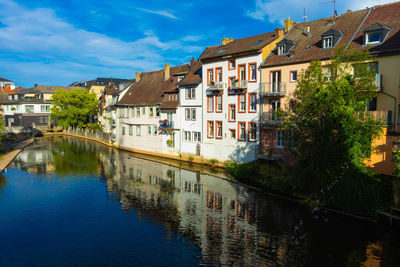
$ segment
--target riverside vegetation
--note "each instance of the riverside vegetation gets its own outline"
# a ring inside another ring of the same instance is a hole
[[[360,215],[371,217],[375,216],[376,209],[387,209],[391,203],[391,194],[387,194],[388,186],[387,179],[367,169],[364,163],[364,159],[370,156],[372,141],[382,133],[381,123],[373,120],[365,110],[367,105],[376,95],[374,82],[375,70],[372,65],[373,59],[368,52],[346,51],[342,48],[338,48],[329,64],[324,66],[320,61],[312,61],[308,68],[301,73],[295,93],[285,111],[281,111],[280,115],[283,122],[280,128],[286,132],[285,149],[290,151],[295,161],[294,166],[280,165],[259,160],[253,162],[242,164],[227,162],[227,169],[233,176],[238,177],[242,180],[251,180],[260,183],[265,189],[294,197],[313,208],[325,206]]]

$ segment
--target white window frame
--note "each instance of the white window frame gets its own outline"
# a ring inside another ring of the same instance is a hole
[[[243,141],[247,140],[246,139],[246,123],[244,122],[240,122],[239,125],[239,131],[238,140]],[[242,127],[243,126],[245,127]]]
[[[333,36],[327,36],[323,37],[323,48],[332,48],[333,46]]]
[[[216,138],[221,139],[223,138],[223,122],[221,121],[216,121]]]
[[[140,125],[136,125],[136,136],[141,136],[141,126]]]
[[[249,97],[249,112],[255,112],[257,109],[257,94],[255,93],[251,93]],[[254,102],[252,98],[254,97]],[[253,108],[254,106],[254,110]]]
[[[186,121],[190,121],[191,119],[191,113],[190,108],[185,108],[185,119]]]
[[[196,115],[196,108],[191,108],[191,113],[190,111],[191,115],[191,119],[192,121],[196,121],[197,116]]]
[[[378,44],[382,42],[383,38],[382,30],[376,30],[374,31],[366,32],[366,38],[365,40],[366,44]],[[376,34],[376,33],[380,35],[380,40],[378,41],[374,41],[370,42],[369,39],[370,33],[371,35]]]
[[[297,71],[290,71],[290,82],[296,82],[297,80]],[[293,74],[295,73],[296,75],[296,79],[293,78]]]
[[[255,123],[250,123],[249,126],[249,141],[256,141],[257,139],[257,124]]]
[[[201,142],[201,132],[193,132],[193,141],[196,142]]]
[[[276,132],[276,148],[284,148],[284,131],[278,130]]]
[[[253,64],[250,64],[249,68],[250,76],[250,81],[256,81],[257,79],[257,68],[255,63],[251,63]]]
[[[184,131],[184,141],[189,142],[191,142],[191,132],[189,131]]]
[[[278,48],[278,55],[282,55],[285,54],[285,44],[281,44],[283,45],[279,45]]]

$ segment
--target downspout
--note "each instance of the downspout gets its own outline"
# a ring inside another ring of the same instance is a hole
[[[258,67],[259,73],[259,91],[260,102],[259,104],[260,106],[259,111],[260,109],[259,116],[259,124],[258,122],[259,128],[259,134],[258,143],[259,141],[258,148],[258,152],[256,156],[257,159],[259,155],[260,155],[263,147],[262,141],[263,135],[263,124],[262,120],[263,108],[263,101],[264,99],[262,95],[262,91],[261,86],[262,86],[261,69],[261,63]]]

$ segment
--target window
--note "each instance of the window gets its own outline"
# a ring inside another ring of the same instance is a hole
[[[193,141],[197,142],[201,142],[201,133],[199,132],[193,132]]]
[[[125,127],[122,127],[122,135],[125,135]]]
[[[244,63],[243,65],[239,65],[239,72],[238,74],[239,80],[247,80],[246,77],[246,66]]]
[[[137,136],[141,136],[141,127],[142,126],[138,125],[136,127],[136,134]]]
[[[153,107],[150,107],[149,110],[149,116],[152,117],[154,116],[153,109]]]
[[[222,95],[217,95],[216,98],[216,112],[222,112]]]
[[[238,112],[240,113],[244,113],[246,110],[246,94],[239,94],[238,97],[238,102],[239,110]]]
[[[8,99],[11,100],[12,100],[12,95],[8,95]]]
[[[236,67],[235,60],[229,60],[228,63],[228,70],[234,70]]]
[[[160,117],[160,108],[158,107],[156,107],[156,117]]]
[[[32,105],[26,105],[25,108],[25,112],[34,112],[34,106]]]
[[[285,45],[282,45],[278,46],[278,55],[284,55],[285,53]]]
[[[222,68],[216,68],[216,82],[222,82]]]
[[[186,99],[195,99],[195,88],[186,88]]]
[[[189,131],[184,131],[184,141],[186,141],[190,142],[191,140],[191,132]]]
[[[130,117],[133,118],[135,117],[135,112],[134,108],[130,108]]]
[[[239,130],[239,135],[238,140],[243,141],[247,140],[246,139],[246,123],[244,122],[239,122],[239,127],[238,132]]]
[[[222,134],[223,130],[222,125],[222,121],[217,121],[216,124],[216,138],[221,139],[222,139]]]
[[[230,106],[229,104],[228,116],[229,122],[235,122],[236,120],[236,105],[232,104]]]
[[[229,129],[230,133],[230,138],[235,139],[236,139],[236,130],[234,129]]]
[[[365,40],[366,44],[376,44],[382,42],[382,31],[381,30],[368,32],[367,31]]]
[[[252,82],[256,82],[257,78],[257,72],[256,63],[250,63],[249,66],[249,81]]]
[[[256,112],[257,106],[257,94],[255,93],[249,93],[249,112]]]
[[[147,129],[147,134],[150,135],[152,134],[152,131],[151,126],[148,126]]]
[[[256,141],[257,135],[257,124],[252,122],[249,122],[249,133],[248,135],[249,141],[253,141],[252,142]]]
[[[50,112],[50,106],[48,105],[41,105],[41,112]]]
[[[129,125],[129,135],[132,136],[133,134],[133,126],[131,125]]]
[[[142,171],[138,169],[137,172],[137,180],[141,180],[142,176]]]
[[[296,82],[297,80],[297,71],[291,71],[290,74],[290,82]]]
[[[191,119],[190,116],[191,118],[190,114],[191,116],[190,112],[190,108],[185,108],[185,120],[188,121]]]
[[[214,112],[214,97],[212,96],[207,96],[207,111],[210,112]]]
[[[194,121],[196,120],[196,109],[195,108],[191,108],[191,116],[192,114],[191,120]]]
[[[158,130],[157,127],[158,126],[153,126],[153,135],[157,135]]]
[[[208,69],[207,72],[207,82],[208,86],[211,82],[214,82],[214,76],[213,69]]]
[[[128,112],[129,108],[125,107],[127,108],[124,108],[124,118],[128,118]]]
[[[279,148],[283,148],[284,146],[284,136],[283,131],[276,131],[276,147]]]
[[[214,121],[209,121],[207,122],[207,126],[208,132],[207,130],[208,138],[213,138],[214,136]]]
[[[326,36],[328,37],[323,37],[323,48],[332,48],[333,46],[333,36]]]
[[[185,76],[178,76],[178,82],[182,81],[184,77]]]
[[[136,109],[136,117],[138,117],[139,119],[140,115],[140,108],[138,107],[134,108]]]

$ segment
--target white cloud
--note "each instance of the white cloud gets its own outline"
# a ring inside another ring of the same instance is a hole
[[[184,40],[163,42],[151,31],[145,32],[144,36],[134,41],[128,42],[102,34],[77,28],[71,24],[57,16],[53,9],[45,8],[28,9],[10,0],[0,0],[0,21],[4,26],[0,28],[0,50],[3,58],[2,62],[8,61],[8,64],[0,64],[0,73],[21,72],[21,76],[34,78],[36,73],[38,80],[45,73],[55,76],[51,80],[59,79],[60,83],[65,83],[73,80],[87,79],[102,75],[117,77],[115,73],[127,75],[131,78],[135,71],[147,71],[157,69],[165,62],[164,56],[169,54],[183,51],[188,53],[201,51],[201,47],[186,45]],[[14,56],[33,59],[26,62],[10,59]],[[13,78],[17,84],[18,79]],[[40,83],[40,79],[35,82]]]
[[[327,1],[315,0],[256,0],[254,8],[245,12],[245,15],[254,19],[263,21],[266,20],[273,23],[283,23],[283,20],[289,17],[297,21],[302,22],[303,20],[304,8],[306,8],[306,15],[309,20],[319,19],[320,18],[330,16],[333,14],[333,2],[328,0]],[[339,14],[343,13],[348,9],[357,10],[376,5],[393,2],[393,0],[340,0],[336,0],[336,9]]]
[[[159,15],[173,19],[178,19],[178,18],[169,12],[165,10],[153,10],[141,8],[136,8],[136,9],[147,13]]]

